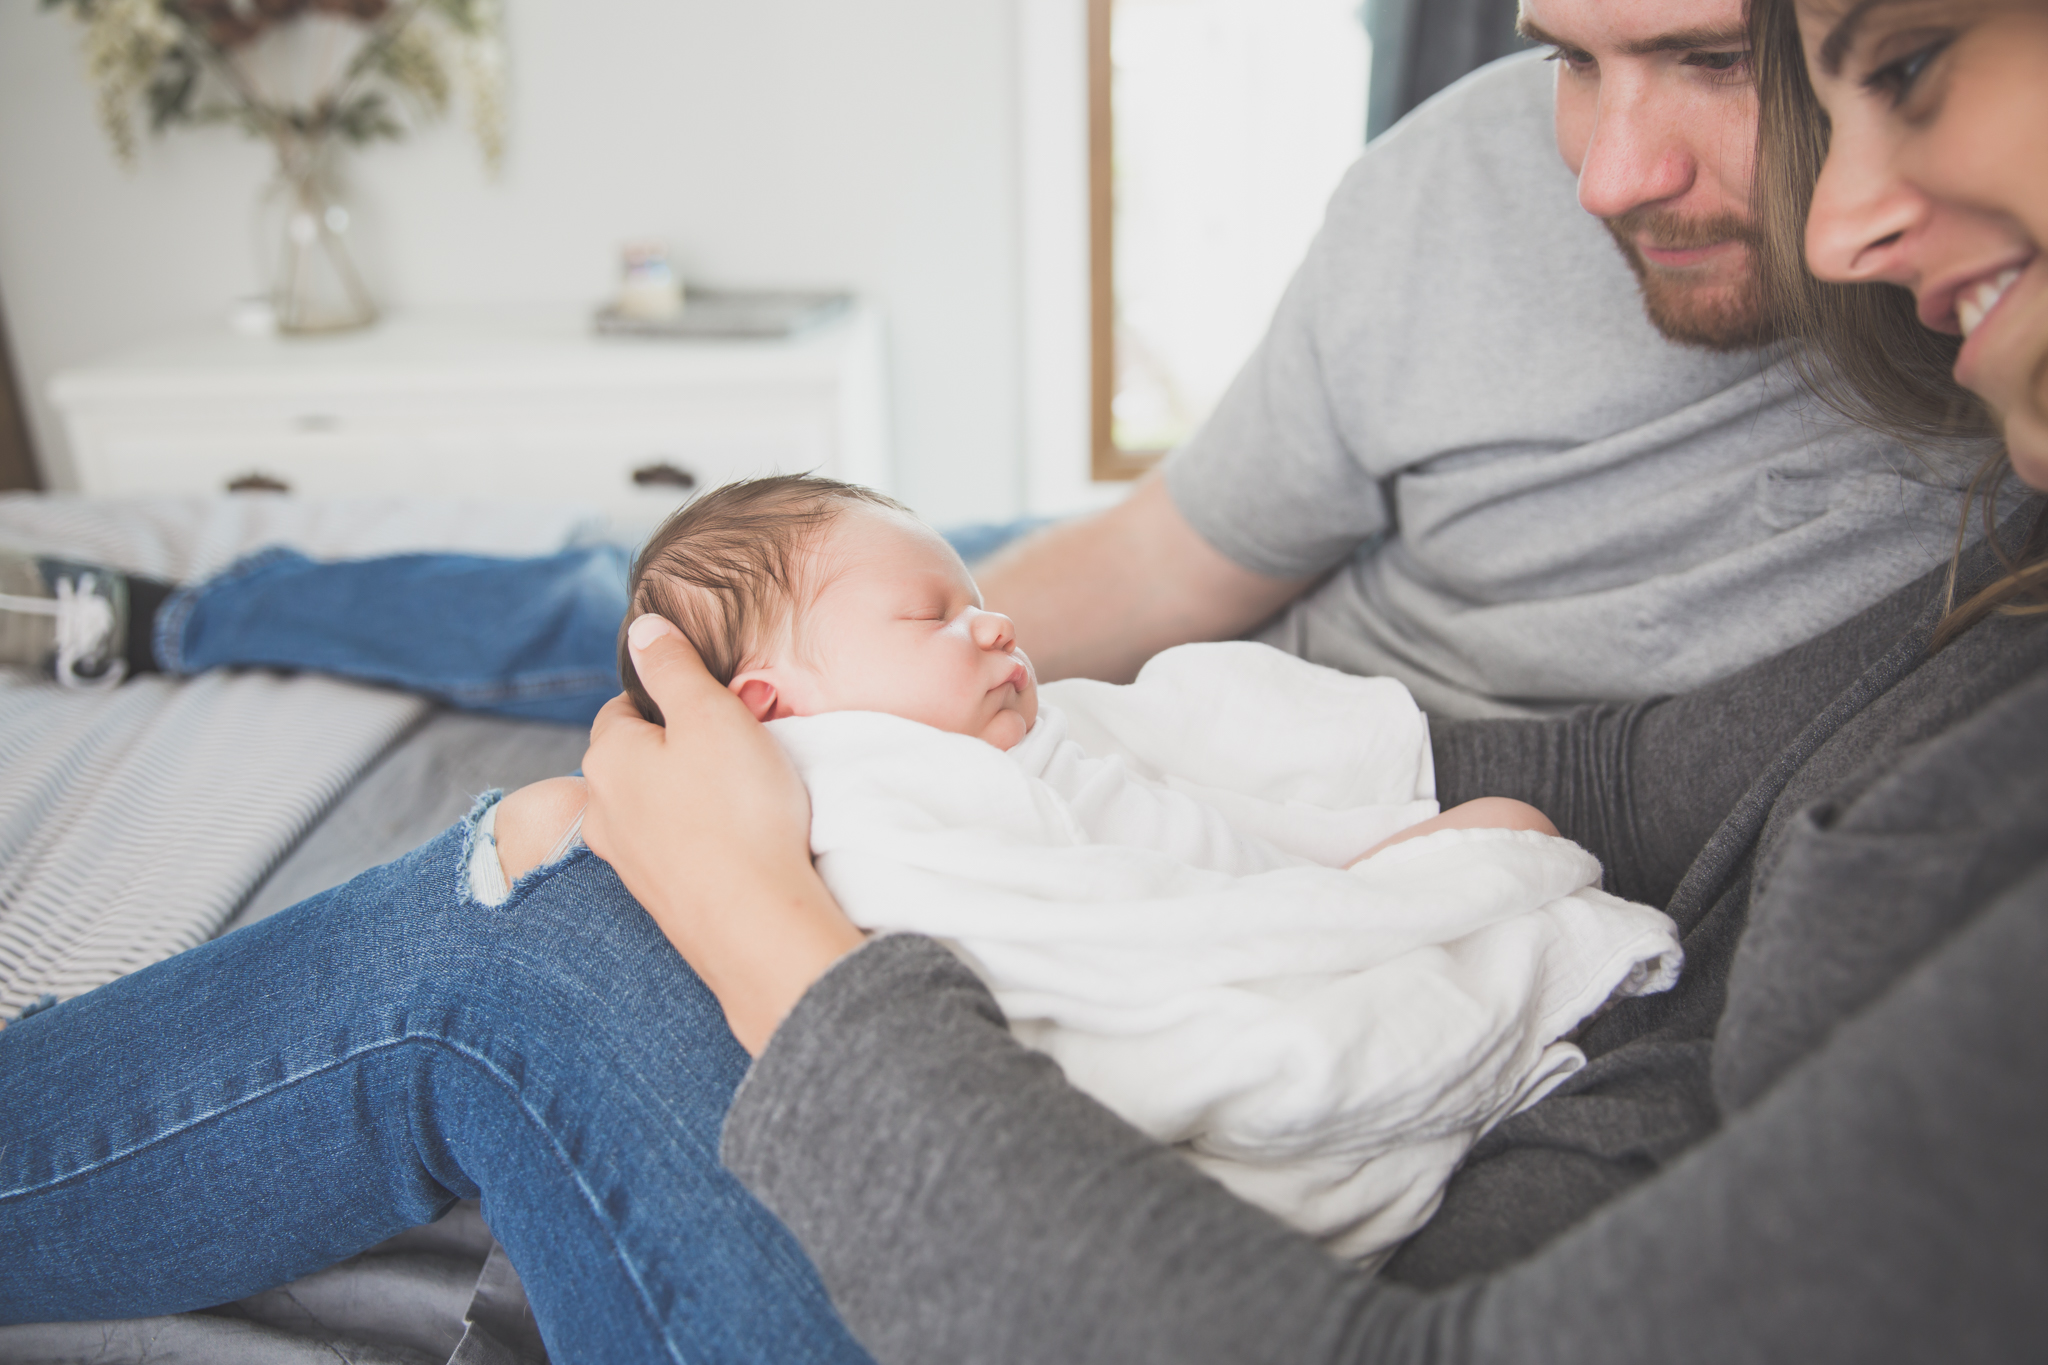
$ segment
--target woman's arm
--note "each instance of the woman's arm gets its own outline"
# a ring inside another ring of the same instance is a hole
[[[854,1332],[882,1362],[1040,1362],[1077,1365],[1507,1361],[1616,1362],[2020,1359],[2048,1328],[2038,1289],[2048,1270],[2048,1171],[2036,1154],[2048,1117],[2048,992],[2048,871],[2036,871],[1709,1142],[1511,1269],[1427,1295],[1372,1282],[1227,1193],[1066,1085],[1053,1063],[1016,1045],[979,982],[929,940],[887,938],[840,962],[798,1005],[744,1083],[725,1127],[725,1162],[797,1233]]]
[[[1916,581],[1835,629],[1714,684],[1685,694],[1642,702],[1589,705],[1553,720],[1432,722],[1438,800],[1446,807],[1485,795],[1518,798],[1544,812],[1564,835],[1590,850],[1606,868],[1606,889],[1626,898],[1665,907],[1685,872],[1741,796],[1808,723],[1922,619],[1941,593],[1940,572]]]
[[[1993,1358],[2045,1330],[2034,1290],[2047,1269],[2038,1236],[2048,1179],[2033,1150],[2048,1121],[2048,1010],[2036,984],[2048,970],[2048,873],[2039,873],[1952,938],[1719,1134],[1512,1269],[1428,1295],[1366,1281],[1303,1238],[1235,1200],[1066,1085],[1052,1064],[1015,1044],[979,983],[930,942],[900,937],[845,957],[827,898],[809,899],[800,828],[757,842],[742,819],[666,826],[674,837],[646,842],[645,811],[625,803],[617,831],[662,852],[641,862],[614,849],[627,884],[662,906],[663,926],[739,1017],[787,1018],[744,1088],[726,1127],[726,1160],[806,1242],[850,1322],[886,1360],[1208,1361],[1519,1360]],[[717,786],[735,808],[788,812],[788,767],[741,736],[752,720],[709,705],[677,728],[688,741],[650,744],[639,720],[616,712],[593,739],[593,812],[606,797],[613,750],[643,783],[685,773]],[[770,914],[768,925],[810,969],[809,993],[787,994],[796,971],[735,945],[761,897],[788,892],[809,906],[805,915]],[[702,672],[679,642],[656,641],[641,669],[668,714],[682,718]],[[771,864],[736,875],[723,865],[755,856]],[[751,1025],[740,1033],[758,1052],[766,1034]],[[698,745],[726,765],[692,759]]]
[[[667,728],[648,724],[623,694],[604,706],[594,724],[583,767],[588,795],[582,837],[615,871],[720,1001],[733,1035],[756,1055],[789,1009],[834,961],[863,943],[863,934],[845,918],[810,864],[808,795],[780,748],[734,695],[716,683],[686,640],[660,616],[642,615],[629,630],[636,668],[667,719]]]

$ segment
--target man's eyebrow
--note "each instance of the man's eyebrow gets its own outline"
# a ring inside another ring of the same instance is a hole
[[[1747,29],[1739,25],[1721,28],[1699,28],[1673,31],[1626,44],[1622,50],[1631,55],[1644,55],[1662,52],[1677,52],[1747,46]],[[1579,44],[1568,42],[1551,34],[1529,19],[1523,18],[1518,23],[1516,32],[1529,41],[1571,51],[1582,50]],[[1866,0],[1866,3],[1881,3],[1885,0]]]
[[[1554,37],[1533,21],[1524,16],[1517,19],[1516,30],[1518,35],[1529,42],[1560,48],[1568,48],[1574,46]]]
[[[1748,46],[1748,35],[1745,26],[1738,25],[1720,28],[1697,28],[1673,31],[1627,44],[1624,50],[1634,56],[1666,52],[1683,52]]]

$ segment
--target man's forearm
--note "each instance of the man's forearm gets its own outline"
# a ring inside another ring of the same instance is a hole
[[[997,555],[976,573],[988,607],[1010,615],[1042,681],[1075,676],[1127,683],[1153,654],[1179,643],[1236,638],[1297,596],[1312,579],[1273,579],[1245,569],[1215,550],[1178,512],[1161,478],[1147,478],[1124,503],[1097,515],[1049,527]]]

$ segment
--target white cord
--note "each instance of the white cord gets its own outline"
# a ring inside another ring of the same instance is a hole
[[[55,585],[55,599],[33,598],[0,593],[0,607],[24,613],[53,616],[56,622],[56,678],[61,687],[99,691],[118,685],[127,674],[126,660],[117,657],[107,672],[93,679],[77,672],[78,662],[98,649],[113,633],[116,618],[110,600],[81,589],[79,585],[90,585],[94,576],[89,572],[79,575],[77,582],[60,578]]]
[[[587,805],[578,811],[574,819],[539,865],[546,866],[551,865],[565,857],[580,841],[580,833],[587,809]]]

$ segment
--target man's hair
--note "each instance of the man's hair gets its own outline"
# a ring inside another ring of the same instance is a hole
[[[727,685],[768,636],[791,619],[797,607],[801,563],[821,532],[848,507],[867,504],[909,514],[903,505],[873,489],[813,475],[775,475],[729,483],[696,497],[668,517],[642,548],[632,566],[629,604],[618,638],[618,668],[624,689],[646,719],[663,724],[661,712],[642,684],[633,665],[625,630],[641,614],[656,613],[673,623],[694,646],[711,675]]]
[[[1748,0],[1752,61],[1758,88],[1760,121],[1754,195],[1763,246],[1758,258],[1763,288],[1794,342],[1791,354],[1803,380],[1829,406],[1857,423],[1892,434],[1910,447],[1948,439],[1996,436],[1999,428],[1981,399],[1953,379],[1952,369],[1961,340],[1922,326],[1910,291],[1886,283],[1825,283],[1805,268],[1804,237],[1815,188],[1827,155],[1829,125],[1810,80],[1792,0]],[[2011,468],[2002,446],[1978,472],[1965,503],[1948,584],[1949,607],[1933,638],[1938,650],[1989,613],[2032,615],[2048,611],[2048,506],[2044,506],[2013,547],[1994,533],[1995,507]],[[1981,514],[1986,539],[2005,570],[1996,580],[1959,603],[1957,576],[1973,501]]]

